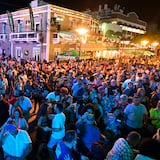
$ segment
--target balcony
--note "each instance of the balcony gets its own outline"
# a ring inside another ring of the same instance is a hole
[[[20,42],[24,41],[27,42],[32,41],[39,42],[40,40],[40,33],[34,32],[21,32],[19,33],[11,33],[10,36],[10,41],[22,41]]]
[[[0,34],[0,41],[7,41],[7,34]]]

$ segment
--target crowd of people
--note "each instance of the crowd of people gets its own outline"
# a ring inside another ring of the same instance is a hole
[[[0,61],[0,148],[0,159],[9,160],[39,160],[44,159],[49,160],[88,160],[141,160],[145,158],[151,160],[160,160],[160,65],[158,57],[137,57],[132,55],[131,57],[123,56],[112,59],[101,59],[95,60],[91,59],[74,61],[72,60],[62,60],[56,59],[50,62],[45,61],[41,62],[37,62],[33,60],[19,60],[9,57],[2,57]],[[29,123],[31,116],[31,110],[36,114],[35,127],[36,136],[33,140],[31,136],[31,127]],[[152,153],[149,149],[152,148]]]

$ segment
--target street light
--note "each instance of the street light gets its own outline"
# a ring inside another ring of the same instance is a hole
[[[80,37],[80,41],[79,52],[78,59],[80,59],[81,48],[81,44],[86,42],[86,40],[84,36],[88,31],[88,29],[84,28],[80,28],[76,29],[76,31]]]
[[[157,41],[153,42],[151,45],[154,47],[157,47],[159,44],[159,42],[155,42]]]
[[[141,43],[142,46],[145,47],[146,47],[146,45],[150,42],[147,40],[142,40]]]
[[[156,41],[151,44],[151,45],[153,48],[155,55],[157,55],[157,49],[156,51],[158,44],[159,46],[159,42]]]
[[[143,40],[142,39],[141,44],[143,48],[143,55],[144,55],[146,47],[149,42],[148,40]]]

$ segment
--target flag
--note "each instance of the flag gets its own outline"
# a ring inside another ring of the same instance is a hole
[[[7,10],[6,12],[7,12],[9,24],[11,32],[15,32],[14,25],[13,17],[11,12]]]
[[[32,7],[29,5],[29,10],[30,18],[31,26],[31,30],[34,30],[34,19]]]

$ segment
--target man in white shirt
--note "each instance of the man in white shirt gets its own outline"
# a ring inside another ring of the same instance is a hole
[[[57,89],[54,91],[49,93],[46,97],[47,101],[50,102],[60,102],[61,100],[60,92],[59,89]]]
[[[7,124],[6,128],[6,132],[4,132],[1,138],[3,151],[4,153],[4,159],[11,158],[9,159],[16,158],[19,160],[25,160],[25,159],[29,154],[31,150],[32,146],[32,143],[30,137],[26,131],[24,130],[17,129],[15,123],[10,123],[12,124]]]
[[[31,98],[29,98],[25,96],[24,97],[24,93],[21,93],[21,96],[18,98],[19,104],[23,112],[25,118],[28,122],[28,120],[30,117],[30,111],[32,108],[32,103],[30,99]]]
[[[60,142],[62,141],[65,135],[65,122],[66,118],[63,112],[61,111],[63,111],[63,107],[61,103],[58,103],[54,104],[54,112],[56,113],[52,120],[52,128],[46,127],[43,129],[46,131],[52,131],[52,133],[50,137],[50,139],[47,145],[50,157],[51,160],[55,159],[54,158],[54,149],[53,151],[54,146],[55,146]]]

